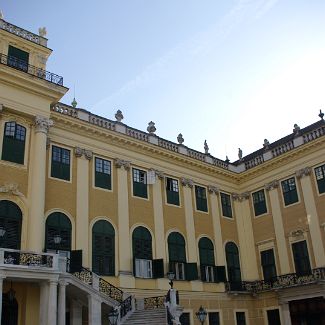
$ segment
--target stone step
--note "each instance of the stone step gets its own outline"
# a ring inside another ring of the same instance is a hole
[[[139,310],[135,311],[123,324],[124,325],[165,325],[166,323],[166,312],[164,308],[158,308],[160,309]]]

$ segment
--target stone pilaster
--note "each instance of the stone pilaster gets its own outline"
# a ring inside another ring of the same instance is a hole
[[[265,185],[265,188],[269,193],[271,208],[272,212],[273,222],[275,233],[277,250],[279,258],[280,266],[280,270],[278,270],[278,274],[286,274],[290,273],[289,258],[286,240],[285,236],[284,229],[280,204],[278,193],[279,182],[276,180]]]
[[[35,131],[32,137],[32,146],[30,158],[30,167],[31,169],[29,181],[30,187],[29,186],[30,202],[28,236],[28,249],[34,251],[39,252],[43,250],[44,246],[44,231],[39,231],[45,229],[44,215],[45,201],[45,189],[46,167],[46,140],[49,129],[53,124],[53,121],[45,117],[37,116],[35,119]]]
[[[219,265],[225,265],[225,257],[223,243],[221,227],[221,219],[219,203],[219,189],[215,186],[210,185],[212,186],[208,186],[208,190],[210,201],[213,226],[214,238],[215,245],[216,259],[216,264]]]
[[[252,217],[250,211],[249,201],[250,193],[240,193],[242,194],[233,193],[232,196],[234,203],[235,216],[235,220],[237,225],[237,229],[239,242],[239,247],[241,259],[242,272],[243,280],[254,280],[258,279],[258,273],[256,256],[255,251],[255,244],[252,223]]]
[[[76,249],[82,250],[83,265],[88,268],[90,264],[89,257],[89,215],[89,162],[92,157],[92,152],[78,147],[75,147],[75,156],[77,159],[77,187],[76,210]]]
[[[310,234],[315,260],[316,265],[315,266],[316,268],[325,266],[325,261],[324,244],[322,240],[321,229],[314,196],[312,187],[312,183],[310,175],[311,173],[311,168],[307,167],[297,171],[296,174],[297,178],[300,179],[304,201],[305,206],[308,219],[308,223]]]
[[[119,243],[118,247],[119,251],[119,268],[120,286],[126,288],[131,288],[135,286],[135,281],[133,277],[132,270],[131,241],[130,235],[129,218],[129,205],[128,182],[128,171],[130,168],[130,163],[131,162],[119,159],[115,159],[115,166],[117,167],[118,209],[118,239]]]

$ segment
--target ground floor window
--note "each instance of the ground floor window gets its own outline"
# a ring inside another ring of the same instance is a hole
[[[218,325],[220,324],[220,320],[219,313],[217,312],[208,312],[209,325]]]
[[[180,318],[179,320],[180,320],[181,325],[190,325],[190,313],[183,313]]]
[[[3,293],[2,296],[2,310],[1,325],[18,325],[18,304],[16,299],[8,292],[9,293]]]
[[[279,310],[280,309],[270,309],[272,310],[267,310],[267,315],[268,325],[281,325]]]

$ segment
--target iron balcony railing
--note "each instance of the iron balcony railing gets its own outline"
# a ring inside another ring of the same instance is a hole
[[[51,83],[61,86],[63,86],[63,77],[47,71],[43,69],[30,65],[25,61],[12,56],[7,56],[1,53],[0,54],[0,63],[4,65],[6,65],[10,67],[29,74],[41,79],[45,80]]]
[[[257,293],[265,291],[275,290],[314,283],[321,281],[325,281],[325,267],[313,269],[310,273],[301,275],[294,273],[282,275],[275,277],[268,281],[262,280],[253,281],[231,282],[226,282],[226,291],[231,292],[244,292]]]

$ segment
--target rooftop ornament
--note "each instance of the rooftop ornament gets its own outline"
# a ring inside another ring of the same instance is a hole
[[[152,121],[151,120],[148,124],[147,130],[150,134],[154,134],[156,130],[155,123]]]
[[[270,144],[268,140],[266,139],[264,139],[264,141],[263,146],[265,150],[268,150]]]
[[[204,142],[204,146],[205,154],[209,154],[209,149],[206,139]]]
[[[225,163],[226,162],[228,165],[230,162],[230,160],[228,156],[226,155]]]
[[[0,19],[4,19],[4,16],[2,11],[0,9]]]
[[[73,108],[76,108],[77,106],[77,102],[74,96],[72,103],[71,104]]]
[[[117,110],[116,114],[115,115],[116,120],[117,122],[121,122],[122,121],[124,117],[121,110]]]
[[[177,140],[180,145],[182,145],[184,141],[183,135],[181,133],[177,136]]]
[[[240,148],[238,148],[238,156],[239,160],[242,160],[243,154],[242,149]]]
[[[38,31],[39,31],[39,36],[44,37],[46,37],[47,33],[46,27],[40,27]]]
[[[324,118],[324,114],[320,108],[320,112],[318,116],[321,118],[322,121]]]
[[[300,126],[299,128],[298,124],[294,124],[293,134],[294,133],[296,135],[298,135],[300,131]]]

